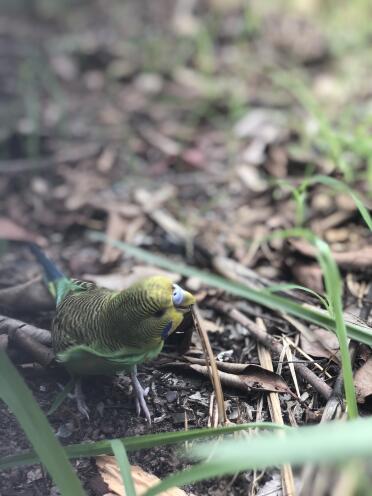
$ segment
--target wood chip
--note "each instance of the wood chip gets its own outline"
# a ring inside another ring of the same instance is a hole
[[[372,395],[372,357],[370,357],[356,372],[354,376],[354,381],[357,395],[357,399],[359,403],[364,403],[368,396]]]
[[[126,492],[123,485],[119,467],[114,456],[104,456],[96,457],[96,463],[101,476],[111,491],[120,496],[126,496]],[[140,467],[132,464],[131,468],[131,472],[137,496],[143,495],[147,490],[160,482],[159,478],[145,471]],[[187,496],[187,493],[178,488],[172,488],[164,492],[159,493],[159,496]]]

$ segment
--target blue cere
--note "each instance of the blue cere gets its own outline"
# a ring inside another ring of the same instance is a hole
[[[173,284],[173,293],[172,300],[174,305],[177,306],[182,304],[184,297],[184,292],[182,288],[176,284]]]

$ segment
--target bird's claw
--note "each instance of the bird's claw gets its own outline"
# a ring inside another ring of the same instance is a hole
[[[77,403],[77,407],[80,413],[87,418],[88,422],[90,420],[89,413],[89,409],[85,401],[86,400],[81,400],[77,398],[76,399]]]
[[[146,402],[145,398],[149,392],[149,387],[143,388],[138,379],[137,375],[137,371],[135,368],[131,375],[133,387],[135,394],[135,398],[136,410],[138,417],[142,410],[149,424],[151,424],[151,416],[148,408]]]
[[[147,419],[148,417],[146,412],[146,408],[148,413],[147,403],[146,405],[145,397],[148,395],[149,391],[149,387],[146,387],[144,390],[140,384],[141,390],[142,391],[138,394],[136,390],[136,395],[135,400],[137,416],[139,416],[142,409],[144,412]],[[150,424],[151,422],[151,417],[150,419]]]
[[[84,393],[83,393],[80,380],[78,380],[75,385],[75,390],[74,395],[77,405],[77,407],[80,413],[88,419],[86,420],[90,420],[89,413],[89,409],[86,403]]]

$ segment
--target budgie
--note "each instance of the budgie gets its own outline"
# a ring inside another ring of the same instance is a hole
[[[89,418],[88,410],[81,388],[81,375],[110,375],[122,371],[130,373],[135,394],[137,414],[143,411],[150,424],[151,418],[145,399],[148,390],[143,389],[137,377],[137,365],[156,357],[163,348],[164,341],[181,323],[184,315],[195,302],[194,296],[164,276],[147,277],[121,292],[97,287],[94,283],[79,281],[66,277],[38,246],[28,242],[29,247],[44,270],[49,287],[56,300],[56,313],[52,326],[52,343],[57,361],[61,362],[76,380],[75,387],[75,394],[79,411]]]

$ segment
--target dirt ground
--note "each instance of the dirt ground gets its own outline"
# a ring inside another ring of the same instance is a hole
[[[364,144],[364,120],[372,101],[367,75],[372,63],[367,53],[368,44],[340,46],[329,34],[315,10],[260,7],[257,3],[205,1],[65,1],[56,2],[35,1],[4,4],[0,21],[0,232],[5,218],[35,234],[53,260],[69,274],[114,289],[127,286],[137,278],[158,271],[106,244],[91,241],[89,231],[99,231],[154,252],[258,287],[291,282],[324,293],[322,274],[310,247],[300,240],[261,239],[276,230],[305,224],[330,244],[344,281],[344,305],[348,312],[368,322],[371,298],[367,296],[372,256],[371,236],[350,196],[317,184],[309,188],[301,205],[291,191],[305,179],[320,174],[348,180],[368,208],[372,205],[366,173],[367,156],[343,136],[358,124],[358,143]],[[280,403],[285,424],[296,425],[319,422],[327,402],[319,392],[292,371],[291,362],[304,361],[320,380],[333,389],[339,370],[336,339],[330,332],[304,326],[317,334],[317,342],[307,340],[297,321],[203,285],[198,279],[173,277],[196,295],[215,355],[227,363],[260,364],[255,337],[219,307],[222,302],[253,319],[262,318],[267,332],[292,353],[272,353],[274,368],[283,377],[264,378],[258,370],[243,373],[246,390],[223,386],[228,420],[232,422],[271,421],[266,394],[281,379]],[[154,421],[151,426],[136,416],[129,377],[87,379],[84,388],[91,414],[89,421],[78,413],[74,400],[68,398],[49,419],[62,444],[185,429],[185,415],[190,429],[210,425],[211,382],[186,364],[174,366],[174,346],[183,339],[180,334],[156,362],[140,366],[140,381],[150,388],[148,404]],[[40,269],[25,246],[0,241],[0,314],[50,330],[54,309],[40,278]],[[196,495],[280,494],[280,470],[269,470],[195,484],[185,490]],[[45,413],[69,376],[57,366],[46,369],[32,363],[11,341],[7,350]],[[39,465],[2,471],[0,475],[0,496],[43,496],[59,494]],[[130,454],[130,461],[161,478],[187,465],[176,448],[164,447]],[[0,455],[13,454],[30,447],[13,414],[0,402]],[[372,383],[361,370],[370,358],[370,349],[362,344],[355,359],[361,413],[369,414]],[[109,493],[92,458],[73,462],[89,495]],[[317,297],[295,289],[282,290],[296,301],[317,305]],[[190,350],[201,352],[200,342],[194,333]],[[294,480],[299,487],[304,480],[298,469]],[[350,60],[354,60],[354,80],[349,77]],[[22,290],[22,283],[33,280],[33,284]],[[327,122],[320,111],[327,108]],[[355,60],[355,46],[361,47]],[[21,289],[14,298],[14,287]]]

